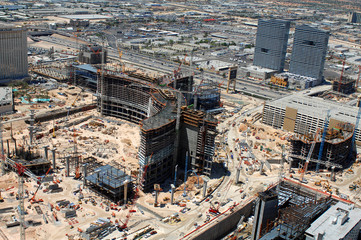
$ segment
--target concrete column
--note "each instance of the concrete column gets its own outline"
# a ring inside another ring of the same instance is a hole
[[[49,145],[47,145],[43,147],[44,149],[45,159],[48,160],[48,151]]]
[[[262,176],[263,172],[264,162],[262,160],[260,168],[260,173]]]
[[[239,181],[240,171],[242,169],[238,168],[236,170],[236,177],[235,182],[237,185]]]
[[[336,181],[335,171],[335,167],[333,165],[331,168],[330,180],[332,181]]]
[[[87,182],[86,183],[87,171],[87,163],[83,164],[83,189],[85,187]]]
[[[66,177],[69,177],[70,173],[70,156],[66,156],[65,159],[66,157]]]
[[[54,172],[56,168],[56,148],[52,148],[54,149],[51,149],[52,153],[52,166]]]
[[[34,119],[35,113],[34,115],[34,110],[30,110],[30,116],[29,123],[30,121],[29,132],[29,139],[30,137],[29,141],[30,141],[29,145],[32,146],[33,141],[34,125]]]
[[[198,96],[196,93],[194,96],[194,104],[193,109],[196,110],[197,108],[198,100]]]
[[[155,194],[155,201],[154,205],[157,206],[158,206],[158,192],[156,189]]]
[[[290,174],[292,172],[292,168],[291,170],[293,160],[290,158],[289,159],[289,172]]]
[[[10,150],[9,143],[9,139],[7,139],[7,156],[10,157]]]
[[[207,182],[209,181],[204,180],[203,191],[203,197],[205,197],[207,192]]]
[[[128,203],[127,202],[127,197],[128,185],[129,181],[127,179],[124,183],[124,204]]]
[[[171,184],[171,202],[172,206],[174,203],[174,199],[175,185],[173,184]]]

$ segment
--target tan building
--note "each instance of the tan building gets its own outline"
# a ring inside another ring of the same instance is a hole
[[[0,24],[0,84],[8,83],[12,80],[17,79],[21,79],[28,76],[27,43],[27,29],[20,27],[16,27],[13,25],[4,24]]]

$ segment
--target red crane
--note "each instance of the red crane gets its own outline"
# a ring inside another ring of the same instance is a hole
[[[41,199],[36,200],[35,197],[43,182],[43,181],[45,178],[49,173],[52,168],[51,166],[47,171],[46,173],[40,182],[38,180],[38,186],[32,198],[30,199],[29,200],[29,201],[31,204],[41,202],[43,202],[43,200]]]
[[[132,214],[134,212],[134,208],[137,200],[139,196],[139,192],[142,184],[143,184],[147,170],[148,166],[148,164],[144,166],[143,173],[141,178],[136,187],[135,193],[133,198],[131,206],[129,208],[128,215],[127,213],[126,219],[124,222],[120,220],[123,224],[124,225],[120,226],[120,229],[125,230],[123,229],[127,229],[129,220],[131,216],[131,212]],[[149,157],[151,158],[153,154]]]
[[[176,76],[179,72],[183,63],[185,62],[187,55],[186,53],[184,58],[180,63],[177,70],[174,70],[174,76]]]

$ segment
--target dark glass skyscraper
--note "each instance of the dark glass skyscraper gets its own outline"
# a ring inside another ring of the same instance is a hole
[[[286,53],[289,33],[290,23],[289,21],[281,20],[265,20],[259,19],[257,33],[256,42],[253,65],[265,68],[276,70],[282,72],[284,68],[285,57]]]
[[[309,77],[321,80],[323,75],[324,66],[328,43],[329,36],[329,32],[308,26],[309,25],[300,25],[296,26],[294,38],[293,47],[290,64],[289,72],[291,73]]]

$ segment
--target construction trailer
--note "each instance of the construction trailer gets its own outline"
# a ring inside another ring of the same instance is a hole
[[[130,200],[132,195],[132,189],[133,179],[122,170],[109,165],[105,165],[95,169],[93,173],[89,174],[86,178],[88,186],[94,191],[111,200],[117,202],[124,203],[125,195],[127,198],[127,200]]]
[[[314,149],[311,156],[310,162],[308,165],[308,169],[316,169],[318,159],[321,168],[329,168],[334,166],[338,170],[349,167],[355,158],[355,154],[351,157],[349,157],[350,150],[352,147],[352,139],[354,127],[352,124],[346,123],[339,123],[334,127],[329,127],[327,130],[324,144],[322,152],[321,148],[322,138],[322,133],[317,136],[315,140],[314,135],[316,134],[307,133],[309,134],[296,134],[290,139],[291,145],[291,151],[289,156],[292,160],[292,167],[299,167],[304,165],[308,154],[311,148],[312,142],[316,141]],[[321,150],[321,157],[319,160],[319,154]]]

